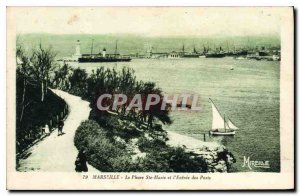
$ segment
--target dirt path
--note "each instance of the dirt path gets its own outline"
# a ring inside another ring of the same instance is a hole
[[[74,164],[78,151],[74,145],[74,141],[75,131],[82,121],[88,119],[89,113],[90,112],[89,103],[76,96],[71,95],[63,91],[57,90],[52,91],[64,99],[67,103],[69,105],[70,113],[64,123],[65,125],[63,129],[64,135],[61,136],[57,136],[57,130],[36,145],[29,149],[30,156],[26,159],[20,160],[20,166],[18,170],[23,171],[44,171],[67,172],[75,172],[75,166]],[[89,172],[98,172],[98,170],[93,167],[88,165]]]

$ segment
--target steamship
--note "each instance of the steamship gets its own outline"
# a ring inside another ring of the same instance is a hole
[[[209,51],[208,48],[205,54],[205,57],[208,58],[221,58],[225,57],[226,54],[225,53],[222,48],[223,47],[219,47],[218,49],[217,47],[215,51]]]
[[[131,61],[131,58],[129,57],[121,56],[117,51],[117,41],[116,44],[115,53],[113,54],[107,54],[106,52],[106,48],[103,48],[102,53],[94,54],[93,51],[93,41],[92,39],[91,53],[89,54],[80,54],[80,44],[79,39],[76,46],[76,53],[78,58],[78,62],[81,63],[90,63],[113,62],[127,62]]]
[[[78,62],[80,63],[93,62],[127,62],[131,61],[131,58],[129,57],[125,57],[118,55],[104,55],[100,53],[98,54],[83,54],[82,57],[78,58]]]

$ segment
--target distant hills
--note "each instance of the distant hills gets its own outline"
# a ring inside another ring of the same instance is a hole
[[[192,52],[195,46],[197,51],[202,51],[204,46],[212,48],[220,47],[224,48],[224,50],[236,48],[245,48],[249,47],[251,48],[264,46],[267,47],[280,47],[280,37],[275,35],[247,36],[224,37],[218,36],[211,36],[205,37],[193,36],[195,37],[187,36],[152,37],[130,34],[109,34],[105,35],[87,34],[19,34],[17,40],[23,44],[28,49],[35,47],[41,42],[44,45],[51,45],[54,51],[56,51],[58,58],[70,56],[75,52],[75,44],[78,39],[81,43],[81,53],[90,53],[92,40],[93,40],[93,53],[98,53],[105,47],[108,53],[115,53],[116,41],[118,39],[118,52],[122,54],[128,54],[145,53],[151,46],[153,52],[162,52],[181,51],[184,43],[185,52]]]

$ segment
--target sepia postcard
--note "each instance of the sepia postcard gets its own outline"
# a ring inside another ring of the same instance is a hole
[[[270,190],[290,190],[294,188],[294,7],[7,7],[7,186],[8,190]]]

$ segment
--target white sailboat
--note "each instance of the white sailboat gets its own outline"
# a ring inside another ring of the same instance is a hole
[[[231,135],[235,135],[235,130],[240,129],[234,125],[232,121],[228,118],[226,122],[225,114],[223,119],[219,111],[211,99],[210,100],[212,107],[212,117],[213,115],[212,122],[212,129],[210,130],[210,134],[213,135],[224,135],[222,136]]]

